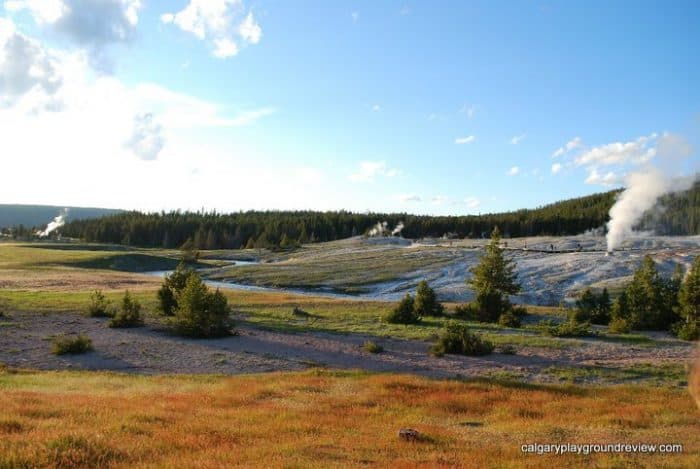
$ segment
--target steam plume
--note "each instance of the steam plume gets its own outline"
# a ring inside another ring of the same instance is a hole
[[[619,247],[626,237],[633,233],[633,228],[640,220],[645,212],[653,207],[661,196],[668,193],[690,189],[696,177],[676,177],[679,163],[693,152],[692,147],[680,136],[666,133],[659,139],[656,151],[659,161],[659,167],[653,166],[649,164],[629,174],[626,178],[626,188],[619,196],[609,212],[610,220],[607,224],[608,231],[606,239],[608,253]]]
[[[38,237],[46,237],[52,232],[65,224],[65,220],[68,214],[69,208],[64,208],[59,215],[54,218],[47,226],[45,230],[37,233]]]
[[[377,223],[374,227],[369,230],[368,235],[368,236],[372,237],[383,236],[388,232],[388,223],[385,221],[381,222],[377,222]]]
[[[391,234],[393,236],[398,235],[400,236],[402,231],[404,227],[404,225],[402,221],[399,221],[399,222],[393,230]]]

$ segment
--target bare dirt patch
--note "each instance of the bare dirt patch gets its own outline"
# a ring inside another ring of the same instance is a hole
[[[596,341],[576,341],[576,346],[563,349],[520,347],[515,356],[497,353],[483,357],[447,356],[439,358],[428,355],[430,343],[422,341],[380,338],[357,334],[347,335],[320,333],[289,333],[256,329],[244,324],[237,329],[238,335],[219,339],[195,340],[170,336],[158,323],[151,321],[146,327],[131,329],[109,329],[104,319],[89,318],[76,314],[13,313],[12,317],[4,320],[0,332],[0,362],[13,367],[48,369],[64,369],[68,368],[121,371],[150,374],[161,373],[213,373],[234,374],[280,370],[294,370],[317,366],[387,372],[397,372],[444,378],[481,376],[501,372],[517,374],[525,379],[542,378],[543,371],[550,367],[602,366],[623,368],[632,364],[686,364],[692,361],[694,354],[693,345],[672,340],[668,346],[640,347],[627,344]],[[84,355],[52,356],[50,338],[57,334],[74,334],[84,333],[92,339],[95,350]],[[384,353],[372,354],[364,351],[363,344],[368,340],[373,340],[383,345]]]

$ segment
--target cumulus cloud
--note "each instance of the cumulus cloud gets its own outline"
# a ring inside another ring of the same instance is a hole
[[[516,145],[526,137],[526,134],[521,134],[511,138],[510,142],[512,145]]]
[[[656,133],[649,136],[643,136],[633,141],[627,142],[615,142],[595,147],[579,155],[574,161],[577,166],[586,165],[602,165],[625,164],[629,163],[634,164],[639,164],[647,162],[654,157],[656,153],[656,149],[653,145],[657,137]]]
[[[464,144],[473,143],[476,139],[477,138],[473,135],[468,135],[470,136],[460,137],[455,139],[455,144],[461,145]]]
[[[582,145],[582,141],[580,137],[575,137],[564,145],[556,150],[552,155],[553,159],[564,155],[572,151],[581,147]]]
[[[587,184],[591,184],[608,186],[612,186],[621,183],[621,178],[616,175],[614,171],[609,171],[604,174],[599,173],[597,168],[590,168],[588,176],[584,182]]]
[[[262,36],[262,29],[255,19],[252,10],[246,13],[242,0],[192,0],[179,12],[162,14],[160,18],[164,24],[173,24],[182,30],[193,35],[197,38],[208,42],[212,48],[212,56],[219,58],[228,58],[237,55],[242,45],[259,43]]]
[[[54,103],[53,97],[61,86],[63,80],[57,68],[58,59],[52,52],[45,49],[36,41],[25,36],[17,31],[11,21],[0,18],[0,107],[12,106],[28,94],[39,107],[50,107],[49,103]],[[42,102],[47,106],[41,106]]]
[[[28,11],[37,25],[64,36],[89,50],[93,64],[104,70],[111,66],[108,59],[103,55],[103,47],[113,43],[128,42],[133,38],[139,18],[139,12],[142,6],[141,0],[8,0],[3,4],[8,12]]]
[[[551,172],[552,174],[556,174],[560,172],[562,168],[562,164],[558,163],[554,163],[551,167]]]
[[[435,205],[441,205],[447,202],[450,199],[446,196],[442,195],[436,195],[438,196],[433,196],[431,199],[431,203]]]
[[[394,177],[400,174],[400,170],[393,168],[389,168],[384,161],[364,161],[360,163],[359,170],[349,176],[349,179],[354,182],[373,182],[378,177]]]
[[[513,176],[519,174],[520,170],[521,169],[517,166],[512,166],[508,172],[508,175]]]
[[[149,113],[138,113],[134,118],[133,126],[131,135],[125,145],[139,158],[145,160],[155,160],[163,148],[165,143],[161,127],[154,118],[153,114]]]

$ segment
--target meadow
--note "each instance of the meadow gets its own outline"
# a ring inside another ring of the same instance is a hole
[[[473,322],[466,324],[500,346],[512,345],[517,355],[496,353],[489,357],[430,357],[426,351],[448,319],[431,317],[416,325],[387,324],[378,319],[393,305],[389,302],[310,296],[281,291],[223,290],[233,308],[238,336],[210,341],[171,338],[160,331],[162,319],[155,313],[159,279],[141,272],[175,265],[178,251],[133,249],[110,246],[70,244],[65,247],[0,243],[0,342],[0,414],[0,467],[191,466],[257,466],[261,460],[273,467],[343,467],[364,465],[378,467],[582,467],[697,467],[700,463],[700,415],[688,391],[688,364],[693,346],[658,334],[610,334],[602,328],[596,337],[580,339],[541,336],[534,324],[541,319],[562,319],[558,307],[532,306],[523,329]],[[118,301],[126,288],[144,305],[147,327],[115,332],[98,319],[82,317],[91,289],[100,287],[111,301]],[[684,445],[682,454],[524,454],[521,445],[533,444],[668,443]],[[88,328],[95,339],[95,350],[81,358],[51,357],[49,339],[56,330],[79,331]],[[203,252],[202,265],[215,265],[256,252]],[[419,441],[403,441],[396,436],[399,428],[413,428],[421,432]],[[384,353],[370,354],[360,348],[367,338],[384,345]],[[132,373],[115,372],[108,361],[138,364]],[[270,259],[279,254],[258,252]],[[14,345],[7,351],[3,337]],[[21,363],[38,363],[40,370]]]
[[[57,467],[133,466],[146,467],[178,466],[183,467],[257,466],[263,461],[270,467],[345,467],[349,466],[400,467],[569,467],[587,465],[598,467],[697,467],[700,463],[700,419],[686,390],[659,389],[652,393],[642,386],[596,388],[529,385],[494,380],[444,381],[401,375],[315,370],[299,373],[280,373],[231,377],[215,376],[145,376],[92,372],[44,372],[0,371],[0,467],[50,466]],[[618,443],[682,444],[682,454],[636,454],[542,455],[522,453],[522,444],[590,443]],[[421,432],[419,441],[404,442],[396,436],[399,428],[413,428]]]

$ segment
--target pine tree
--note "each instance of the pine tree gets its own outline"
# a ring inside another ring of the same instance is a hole
[[[681,321],[677,328],[677,333],[679,337],[687,340],[696,340],[700,339],[700,256],[697,256],[694,260],[690,270],[687,275],[680,288],[679,297],[679,312],[681,317]]]
[[[427,281],[423,280],[418,284],[414,304],[415,313],[419,316],[441,316],[444,311],[443,305],[437,301],[436,295],[433,289],[428,285]]]
[[[476,292],[476,300],[479,310],[479,315],[483,320],[494,321],[504,312],[509,310],[511,306],[506,296],[518,293],[520,289],[515,271],[515,264],[513,260],[504,258],[503,250],[500,246],[500,232],[497,226],[492,232],[491,241],[486,247],[486,252],[480,259],[479,263],[469,271],[474,275],[466,283]]]

